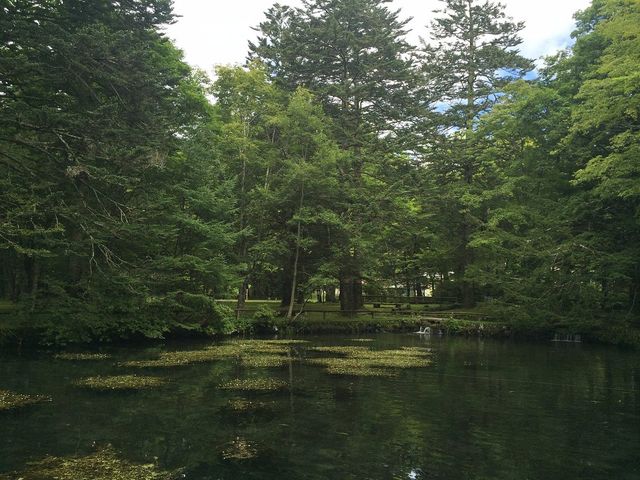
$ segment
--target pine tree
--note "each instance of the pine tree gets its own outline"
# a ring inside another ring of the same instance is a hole
[[[424,67],[425,79],[438,101],[441,114],[439,142],[435,143],[427,154],[427,161],[432,165],[431,172],[437,176],[440,188],[435,201],[440,205],[439,215],[443,216],[450,227],[447,236],[455,239],[455,263],[452,268],[456,275],[464,305],[471,306],[474,302],[473,284],[466,270],[473,261],[473,252],[468,243],[486,217],[481,198],[484,190],[495,187],[494,171],[480,161],[483,145],[479,143],[475,131],[479,117],[491,109],[508,83],[523,76],[532,67],[532,63],[520,55],[516,47],[522,42],[518,34],[524,26],[507,18],[502,4],[475,0],[442,0],[444,7],[432,24],[432,43],[424,45]]]
[[[149,308],[171,297],[183,317],[212,314],[211,291],[220,287],[224,271],[212,272],[224,263],[220,254],[229,240],[223,229],[216,229],[217,219],[201,207],[215,196],[218,185],[205,192],[201,179],[212,178],[211,171],[193,174],[194,163],[204,164],[210,159],[190,157],[196,151],[186,145],[210,122],[212,115],[200,84],[177,50],[159,29],[173,20],[170,0],[129,0],[121,2],[38,2],[17,0],[1,4],[0,22],[0,250],[3,278],[2,293],[29,311],[52,311],[41,330],[60,340],[104,338],[137,334],[156,337],[168,330],[176,319],[170,315],[149,315]],[[197,295],[201,306],[191,309],[182,300]],[[186,241],[186,231],[207,230],[214,236],[193,235]]]
[[[260,59],[267,65],[278,84],[291,91],[300,86],[308,88],[322,103],[325,112],[333,121],[333,136],[346,154],[338,167],[342,188],[342,202],[335,206],[342,220],[342,227],[334,236],[336,253],[333,264],[340,286],[342,311],[354,311],[363,306],[362,290],[370,244],[364,240],[368,237],[366,230],[373,227],[375,205],[370,204],[372,183],[365,179],[390,153],[400,151],[408,146],[408,127],[420,111],[411,97],[417,83],[412,58],[413,49],[404,39],[407,21],[399,19],[399,12],[389,11],[386,0],[315,0],[304,2],[300,9],[275,6],[267,12],[267,20],[259,25],[261,35],[257,43],[250,45],[251,57]]]

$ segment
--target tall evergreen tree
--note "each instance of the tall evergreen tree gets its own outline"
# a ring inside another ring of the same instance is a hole
[[[412,57],[413,49],[404,39],[407,21],[399,19],[399,13],[387,9],[388,0],[305,0],[302,8],[293,9],[276,5],[267,12],[267,18],[259,27],[260,36],[257,43],[250,45],[251,57],[261,59],[269,68],[277,83],[290,91],[303,85],[319,98],[327,115],[333,120],[333,136],[347,155],[338,167],[343,188],[343,201],[336,206],[342,219],[342,232],[335,236],[340,242],[336,247],[335,268],[340,285],[342,310],[351,311],[363,307],[362,288],[368,249],[365,230],[372,225],[374,206],[370,202],[371,195],[366,189],[373,184],[363,178],[388,155],[407,146],[407,127],[417,115],[416,104],[411,97],[416,84]]]
[[[229,240],[216,219],[202,207],[214,197],[217,185],[203,185],[202,178],[216,178],[205,164],[212,158],[188,158],[196,151],[186,144],[204,132],[212,117],[198,80],[182,60],[181,54],[158,29],[173,20],[169,0],[129,0],[122,2],[37,2],[18,0],[3,3],[0,18],[0,133],[0,252],[3,274],[2,294],[30,311],[55,311],[44,328],[61,337],[104,338],[137,334],[160,336],[171,327],[171,316],[149,314],[149,308],[171,297],[183,317],[206,316],[214,312],[210,301],[192,310],[183,300],[192,295],[211,298],[215,276],[208,276],[225,262],[220,254]],[[193,175],[192,160],[208,171]],[[168,188],[167,172],[175,183]],[[123,322],[123,315],[135,319]]]
[[[424,64],[425,80],[435,94],[441,114],[440,138],[427,153],[427,160],[432,167],[428,171],[438,177],[437,202],[439,213],[448,225],[445,229],[447,237],[456,239],[455,258],[453,267],[464,305],[471,306],[475,301],[472,281],[467,271],[473,260],[473,252],[469,244],[474,233],[486,218],[481,199],[484,191],[495,187],[494,172],[489,164],[482,164],[480,152],[484,148],[475,134],[476,125],[480,116],[491,109],[508,83],[523,76],[532,67],[532,63],[518,53],[517,47],[522,41],[519,34],[523,27],[523,23],[515,23],[505,15],[503,6],[498,3],[474,0],[441,0],[444,7],[432,24],[432,42],[424,46]]]

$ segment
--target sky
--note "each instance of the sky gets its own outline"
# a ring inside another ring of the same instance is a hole
[[[174,0],[174,12],[180,16],[175,24],[167,27],[167,33],[184,52],[187,62],[212,74],[215,64],[243,64],[248,50],[248,41],[257,37],[251,27],[256,26],[264,19],[264,12],[275,2],[268,0]],[[570,34],[574,26],[573,13],[589,6],[590,0],[502,0],[508,15],[515,20],[525,22],[526,27],[521,34],[524,41],[520,48],[522,53],[529,58],[538,59],[570,45]],[[433,16],[432,11],[440,6],[439,0],[393,0],[390,7],[401,10],[401,18],[414,17],[408,26],[412,30],[407,39],[417,45],[420,37],[428,37],[427,26]],[[279,0],[280,4],[299,6],[300,0]]]

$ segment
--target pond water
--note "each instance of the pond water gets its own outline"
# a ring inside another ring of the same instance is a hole
[[[118,362],[153,358],[165,351],[204,349],[209,344],[183,343],[150,348],[132,347],[103,350],[111,359],[78,361],[58,359],[47,353],[0,357],[0,390],[49,395],[52,401],[0,413],[0,478],[19,478],[26,465],[46,457],[81,457],[109,444],[127,463],[154,464],[163,471],[179,470],[185,479],[640,479],[640,356],[637,352],[583,344],[521,343],[475,339],[382,334],[369,337],[368,343],[342,336],[303,337],[310,343],[292,345],[289,361],[278,367],[246,367],[235,358],[171,367],[124,368]],[[321,355],[309,347],[340,345],[382,350],[418,347],[430,349],[431,366],[393,369],[392,376],[333,375],[322,366],[304,360]],[[157,389],[123,392],[101,392],[79,387],[73,383],[87,376],[132,373],[165,377],[170,383]],[[284,389],[262,392],[220,389],[220,385],[237,378],[275,378],[287,383]],[[229,408],[234,403],[248,408]]]

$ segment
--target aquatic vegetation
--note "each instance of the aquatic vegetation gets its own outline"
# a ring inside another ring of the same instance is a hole
[[[255,379],[235,379],[224,383],[220,385],[220,389],[232,390],[255,391],[273,391],[282,390],[288,388],[288,383],[278,379],[270,378],[257,378]]]
[[[430,349],[432,348],[422,347],[412,347],[404,346],[399,350],[404,351],[411,352],[415,352],[421,354],[430,354],[432,350]]]
[[[253,354],[255,355],[244,356],[241,361],[242,365],[246,367],[267,368],[271,368],[280,367],[288,365],[290,358],[285,356],[271,355],[257,355]]]
[[[274,354],[284,354],[289,352],[289,347],[284,344],[270,343],[259,341],[243,340],[245,341],[236,341],[216,346],[208,347],[208,350],[215,351],[224,356],[241,356],[245,354],[257,353]]]
[[[305,340],[283,339],[264,340],[256,339],[237,339],[219,345],[208,347],[208,349],[225,351],[231,351],[239,355],[252,352],[263,353],[289,353],[293,347],[310,343]]]
[[[389,368],[418,368],[430,366],[432,360],[421,357],[415,356],[387,354],[376,357],[374,356],[370,357],[356,358],[356,360],[361,360],[368,366],[372,367]]]
[[[0,412],[16,409],[27,406],[52,400],[49,396],[36,395],[27,395],[5,390],[0,390]]]
[[[320,347],[312,347],[311,350],[319,352],[336,354],[349,355],[356,355],[361,353],[372,352],[369,348],[361,346],[322,346]]]
[[[253,458],[257,456],[257,450],[252,443],[240,437],[237,437],[228,444],[221,452],[222,457],[226,460],[245,460]]]
[[[267,344],[284,345],[299,345],[311,343],[307,340],[293,339],[272,339],[270,340],[250,340],[253,342],[263,343]]]
[[[0,480],[8,480],[18,478],[32,480],[77,480],[81,479],[104,480],[171,480],[179,478],[180,472],[172,472],[162,471],[152,464],[136,464],[120,458],[114,448],[109,445],[89,455],[81,457],[47,457],[36,463],[31,464],[25,471],[9,475],[0,475]]]
[[[148,368],[175,367],[198,363],[209,362],[218,360],[222,358],[219,354],[206,350],[193,350],[189,351],[179,351],[163,352],[156,359],[134,360],[120,363],[119,366],[127,367]]]
[[[252,411],[259,410],[267,408],[269,404],[265,402],[252,401],[245,399],[238,398],[229,400],[228,405],[229,409],[235,412],[240,413]]]
[[[186,361],[174,358],[162,357],[164,358],[160,358],[149,360],[133,360],[119,363],[118,366],[124,367],[145,368],[154,368],[173,367],[187,365],[194,362]]]
[[[118,365],[125,367],[150,368],[175,367],[199,363],[212,362],[224,359],[240,358],[248,366],[280,366],[286,359],[290,351],[289,345],[294,345],[306,341],[286,340],[237,340],[218,345],[213,345],[201,350],[193,350],[164,352],[154,359],[135,360],[124,362]],[[262,361],[257,358],[262,355],[269,356]],[[275,360],[277,355],[283,355],[282,360]]]
[[[327,373],[334,375],[359,376],[394,376],[396,373],[391,370],[364,363],[360,359],[342,358],[318,358],[314,359],[309,359],[308,363],[322,366],[326,368]]]
[[[356,376],[387,377],[394,376],[398,374],[392,371],[380,368],[372,368],[359,366],[357,367],[352,367],[341,365],[333,365],[327,367],[326,372],[333,375]]]
[[[54,355],[54,358],[61,360],[82,361],[103,360],[107,360],[111,358],[111,355],[107,354],[97,353],[62,353]]]
[[[431,365],[430,352],[420,347],[413,347],[390,350],[372,350],[366,347],[352,346],[338,346],[334,347],[316,347],[311,350],[341,355],[340,357],[314,358],[307,360],[308,363],[324,366],[328,373],[341,375],[382,376],[389,376],[395,374],[392,369],[415,368],[425,367]]]
[[[374,340],[375,339],[367,338],[357,338],[353,339],[349,339],[350,341],[357,342],[373,342]]]
[[[115,376],[98,376],[90,377],[80,380],[75,383],[78,386],[95,390],[106,391],[113,391],[146,389],[159,387],[166,384],[167,380],[159,377],[131,375],[117,375]]]

